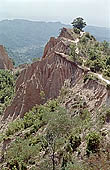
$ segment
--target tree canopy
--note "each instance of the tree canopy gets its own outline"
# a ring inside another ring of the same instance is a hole
[[[81,30],[86,26],[86,23],[83,18],[79,17],[75,19],[74,19],[72,23],[73,27]]]

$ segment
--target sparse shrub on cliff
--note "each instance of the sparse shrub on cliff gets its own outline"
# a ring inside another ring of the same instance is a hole
[[[6,135],[8,136],[12,135],[18,131],[24,128],[24,125],[22,120],[17,120],[9,124],[8,129],[6,131]]]
[[[69,138],[69,143],[74,153],[75,150],[76,152],[77,146],[78,148],[81,143],[81,137],[76,135],[71,135]]]
[[[17,79],[20,74],[20,70],[17,70],[14,75],[15,75],[15,81]]]
[[[74,28],[74,32],[77,34],[80,34],[80,30],[76,28]]]
[[[46,105],[52,113],[53,111],[54,113],[55,109],[56,111],[59,105],[58,100],[49,100],[46,104]]]
[[[63,101],[63,99],[68,93],[68,88],[66,87],[62,87],[60,93],[60,100]]]
[[[110,66],[110,56],[108,56],[106,62],[106,66]]]
[[[107,65],[105,70],[104,68],[103,75],[108,78],[110,77],[110,65]]]
[[[98,151],[99,150],[100,140],[100,135],[96,132],[92,132],[88,134],[87,137],[87,153],[89,154],[91,151],[93,153]]]
[[[104,66],[102,62],[99,61],[101,60],[96,59],[98,60],[93,61],[90,66],[90,70],[93,72],[102,72],[104,68],[103,66]]]
[[[84,82],[85,84],[87,80],[98,80],[98,79],[95,75],[89,74],[88,74],[84,76]]]
[[[44,91],[40,91],[40,96],[43,101],[45,98],[45,92]]]
[[[86,42],[87,44],[88,39],[84,36],[80,39],[80,42],[85,44]]]
[[[76,47],[75,43],[72,43],[70,46],[70,51],[71,49],[70,56],[69,58],[73,61],[77,60],[76,59],[76,54],[75,50],[76,52]]]
[[[106,87],[107,90],[110,90],[110,84],[107,84]]]
[[[90,113],[86,107],[84,110],[84,108],[80,110],[80,116],[82,120],[83,120],[87,119],[90,115]]]

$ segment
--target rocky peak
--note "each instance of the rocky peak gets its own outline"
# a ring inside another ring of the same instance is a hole
[[[9,69],[9,70],[13,69],[13,64],[11,60],[9,59],[8,55],[5,50],[5,49],[1,44],[0,46],[0,69]]]
[[[72,36],[76,34],[74,33],[73,29],[66,28],[62,28],[61,31],[61,32],[59,36],[59,37],[63,37],[71,40],[75,40],[75,36]]]
[[[48,57],[49,57],[50,54],[54,52],[65,53],[63,54],[69,55],[70,53],[70,47],[71,43],[75,42],[76,38],[77,38],[76,35],[72,29],[63,28],[61,31],[60,36],[59,34],[58,38],[51,37],[49,41],[45,47],[44,52],[43,58]]]

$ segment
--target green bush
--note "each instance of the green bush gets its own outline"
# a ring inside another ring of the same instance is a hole
[[[90,116],[90,113],[86,107],[85,109],[81,109],[80,112],[80,116],[82,120],[84,120]]]
[[[93,61],[90,67],[90,70],[93,72],[100,72],[98,71],[102,72],[103,70],[103,63],[100,62],[100,60],[94,60],[94,63]]]
[[[78,34],[80,34],[80,30],[77,28],[73,28],[75,33]]]
[[[64,170],[88,170],[88,168],[81,163],[79,162],[74,161],[72,162],[67,163],[67,165]],[[63,170],[63,169],[62,168],[62,170]]]
[[[87,80],[98,80],[98,78],[91,74],[86,74],[84,77],[84,82],[85,84]]]
[[[84,35],[80,40],[80,42],[85,44],[86,42],[87,44],[88,40]]]
[[[58,109],[59,105],[57,100],[52,100],[48,101],[45,105],[41,105],[33,107],[31,111],[27,112],[23,118],[21,119],[16,120],[12,122],[8,125],[8,127],[6,131],[6,135],[8,136],[12,135],[17,132],[23,129],[25,129],[30,128],[30,132],[28,133],[34,133],[39,130],[42,126],[46,125],[49,119],[49,115],[51,118],[51,112],[53,112]]]
[[[24,128],[24,124],[22,118],[21,120],[17,120],[9,124],[8,129],[6,131],[6,135],[8,136],[12,135],[18,131]]]
[[[22,140],[19,138],[14,142],[12,143],[7,152],[5,159],[7,160],[8,166],[11,170],[12,168],[23,169],[27,169],[27,165],[29,160],[36,156],[41,149],[41,147],[38,143],[38,145],[30,145],[29,141],[27,140]]]
[[[81,137],[80,136],[72,135],[69,137],[69,142],[74,153],[75,150],[76,152],[77,146],[78,148],[81,143]]]
[[[100,140],[100,135],[96,132],[92,132],[88,134],[87,137],[87,153],[92,152],[93,153],[98,151],[99,150]]]
[[[0,70],[0,114],[2,114],[4,110],[10,103],[14,95],[14,86],[15,84],[14,77],[10,71]]]

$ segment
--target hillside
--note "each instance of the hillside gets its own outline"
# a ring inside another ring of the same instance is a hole
[[[101,27],[93,26],[87,26],[85,29],[86,32],[90,32],[93,36],[95,36],[98,41],[102,41],[106,40],[106,41],[110,42],[110,28]]]
[[[67,25],[62,24],[59,22],[47,22],[49,23],[44,22],[40,22],[24,20],[14,19],[16,20],[4,20],[0,22],[0,44],[2,44],[6,47],[9,54],[12,58],[14,58],[17,65],[29,62],[33,61],[32,60],[32,58],[41,57],[43,53],[43,49],[45,44],[51,36],[57,36],[60,31],[60,29]]]
[[[14,20],[6,20],[0,21],[0,44],[4,45],[6,47],[9,54],[14,60],[16,64],[17,65],[25,63],[29,63],[32,62],[32,59],[37,57],[41,57],[43,54],[43,50],[46,43],[49,39],[49,37],[56,37],[59,33],[61,28],[64,27],[71,27],[70,25],[66,25],[59,22],[47,22],[49,23],[44,22],[32,21],[16,19]],[[97,40],[101,41],[105,40],[110,41],[110,29],[102,28],[98,27],[88,26],[85,30],[89,32],[96,37]],[[102,36],[103,34],[103,38]]]
[[[109,57],[110,47],[107,42],[103,42],[103,43],[96,41],[95,37],[90,34],[74,29],[62,28],[60,35],[57,38],[51,37],[45,47],[42,59],[27,66],[21,72],[16,81],[14,98],[12,100],[13,92],[11,98],[11,103],[0,116],[0,169],[3,170],[18,170],[22,169],[29,170],[89,170],[110,169],[110,110],[109,105],[110,107],[110,69],[109,71],[110,59]],[[4,75],[0,74],[4,82],[5,80],[8,88],[9,86],[6,78],[4,81]],[[14,91],[13,87],[9,87]]]

